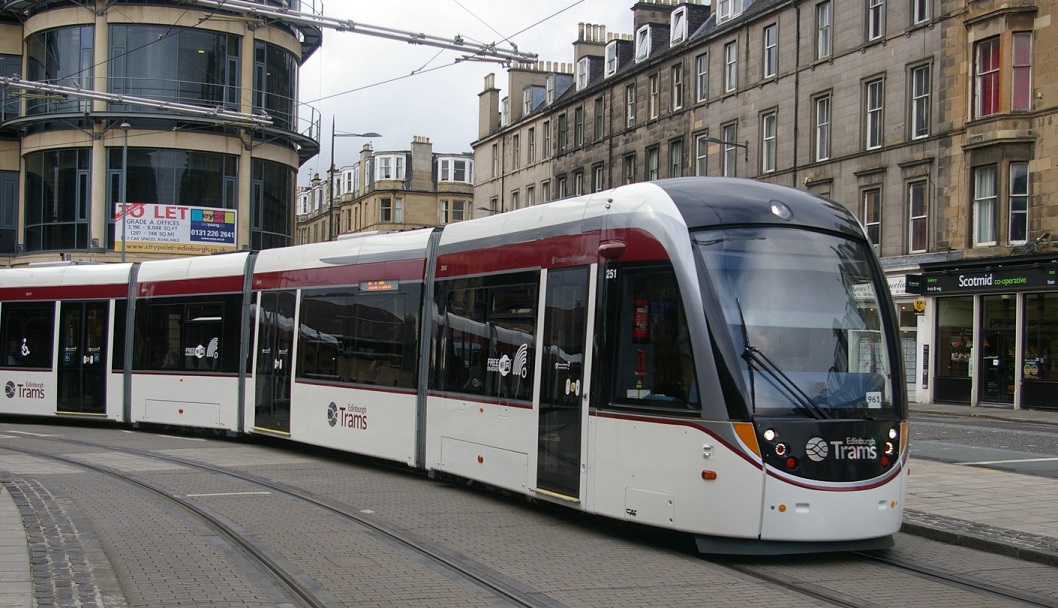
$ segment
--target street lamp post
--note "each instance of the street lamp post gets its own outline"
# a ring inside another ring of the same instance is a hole
[[[740,147],[744,149],[745,153],[745,161],[748,162],[748,140],[743,143],[727,141],[711,136],[706,136],[702,140],[711,143],[721,144],[727,146]]]
[[[132,125],[126,122],[121,122],[120,127],[123,131],[122,170],[120,189],[120,198],[122,217],[122,223],[121,230],[122,238],[121,263],[125,262],[127,244],[126,239],[127,209],[127,163],[128,141],[128,131]]]
[[[328,172],[328,190],[329,206],[328,229],[328,240],[332,240],[336,237],[334,213],[334,174],[336,170],[334,158],[335,137],[361,137],[366,138],[381,137],[381,135],[375,132],[359,133],[336,133],[334,118],[332,115],[331,154],[330,164]]]

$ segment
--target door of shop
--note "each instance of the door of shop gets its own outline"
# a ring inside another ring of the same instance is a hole
[[[981,371],[978,380],[978,397],[981,402],[1012,404],[1014,400],[1014,390],[1016,382],[1016,299],[1013,294],[983,295],[981,301],[981,346],[976,368]]]

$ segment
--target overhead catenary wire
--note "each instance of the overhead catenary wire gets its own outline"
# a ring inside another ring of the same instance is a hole
[[[165,110],[184,115],[212,118],[239,123],[244,123],[248,126],[272,126],[272,118],[265,113],[254,114],[231,111],[218,106],[210,107],[117,94],[100,92],[76,87],[70,87],[43,82],[24,80],[18,77],[0,77],[0,84],[23,89],[63,96],[147,107]]]
[[[468,58],[483,58],[506,62],[524,62],[533,61],[538,57],[532,53],[521,52],[512,43],[511,48],[501,48],[498,43],[481,44],[469,41],[458,34],[450,38],[363,23],[348,19],[340,19],[258,4],[244,0],[184,0],[191,4],[258,17],[280,19],[285,22],[351,32],[415,44],[468,52]]]

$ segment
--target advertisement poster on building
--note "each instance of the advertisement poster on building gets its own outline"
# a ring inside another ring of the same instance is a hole
[[[120,204],[116,205],[115,219],[115,250],[133,253],[156,253],[190,255],[203,255],[231,251],[237,249],[236,238],[237,212],[232,210],[182,205],[132,203]]]

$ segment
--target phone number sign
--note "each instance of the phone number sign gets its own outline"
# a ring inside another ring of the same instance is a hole
[[[124,205],[118,204],[115,216],[115,232],[116,250],[143,253],[198,254],[208,254],[236,250],[237,212],[233,210],[177,205],[129,203]]]

